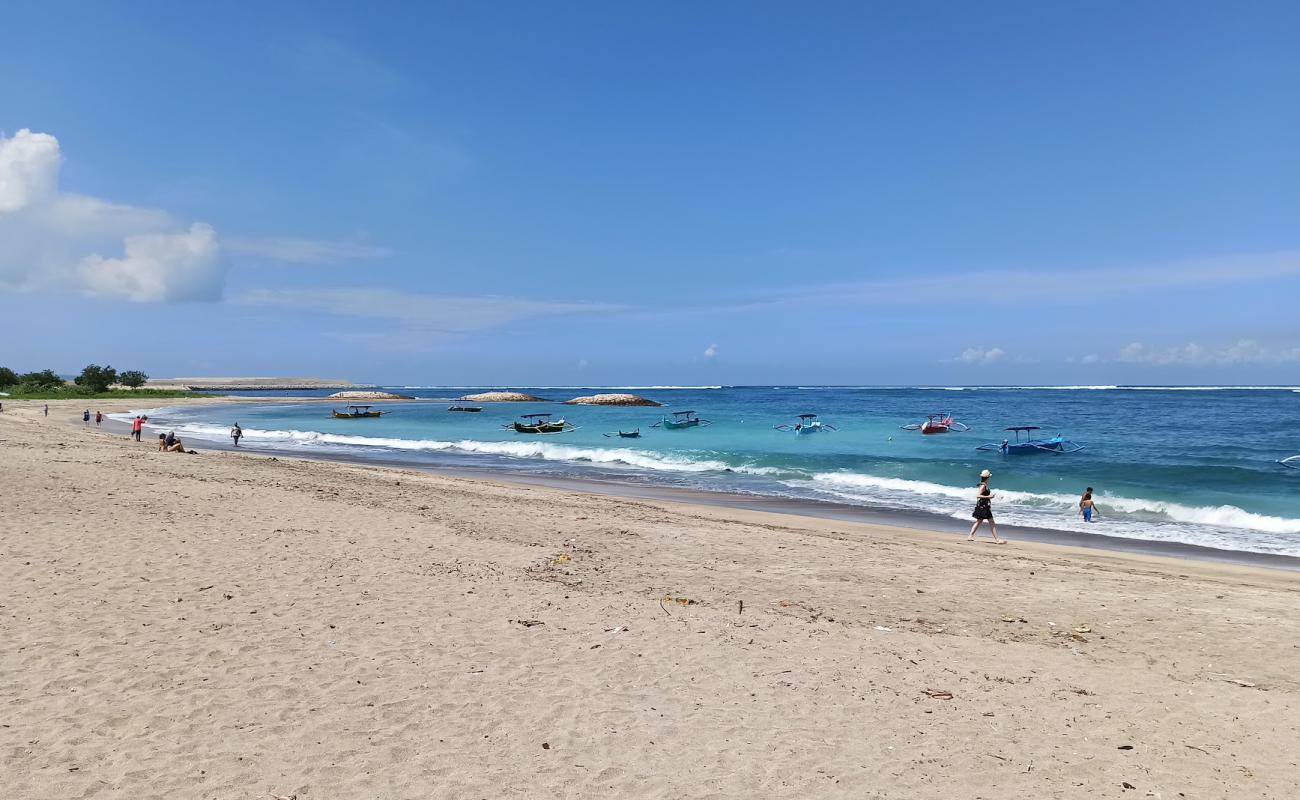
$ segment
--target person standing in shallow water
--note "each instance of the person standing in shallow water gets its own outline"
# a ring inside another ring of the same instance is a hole
[[[240,425],[236,422],[230,433],[230,435],[234,443],[234,447],[239,447],[239,442],[243,435]]]
[[[1085,523],[1091,523],[1095,516],[1100,517],[1096,512],[1096,507],[1093,498],[1093,491],[1092,487],[1088,487],[1081,499],[1079,505],[1080,514]]]
[[[992,474],[986,469],[981,474],[981,481],[977,495],[977,501],[972,515],[975,520],[968,537],[967,541],[974,541],[978,530],[984,522],[988,522],[993,541],[997,544],[1003,544],[1007,541],[998,537],[996,529],[996,525],[991,508],[991,501],[994,496],[989,487],[989,482]]]
[[[98,427],[102,424],[103,416],[102,412],[97,410],[95,414],[95,422]]]

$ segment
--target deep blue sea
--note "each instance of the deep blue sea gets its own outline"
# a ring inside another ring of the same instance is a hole
[[[1300,453],[1300,391],[1292,388],[950,387],[516,387],[520,391],[557,400],[545,404],[487,404],[480,414],[448,413],[448,401],[481,387],[398,387],[384,389],[417,397],[414,401],[375,404],[392,412],[378,419],[335,420],[321,403],[264,404],[251,392],[248,405],[149,409],[154,426],[174,429],[186,439],[226,442],[231,424],[238,421],[245,431],[244,447],[432,466],[603,478],[679,487],[827,501],[969,519],[980,470],[993,471],[994,509],[1000,523],[1255,552],[1300,556],[1300,471],[1278,465],[1280,459]],[[1086,446],[1080,453],[1005,456],[975,449],[980,443],[1000,441],[1009,425],[1036,425]],[[666,404],[664,409],[564,406],[557,401],[599,391],[630,391]],[[521,413],[552,412],[577,426],[577,431],[532,437],[502,427]],[[972,430],[929,437],[900,428],[939,411],[949,413]],[[693,409],[712,424],[678,431],[650,427],[667,412]],[[773,427],[811,412],[839,430],[800,436]],[[1089,526],[1077,517],[1076,504],[1085,486],[1094,486],[1101,519]],[[603,433],[640,428],[641,439],[608,438]]]

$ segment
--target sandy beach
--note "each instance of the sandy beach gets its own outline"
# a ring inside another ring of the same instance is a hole
[[[772,797],[777,798],[1294,798],[1300,790],[1300,619],[1300,576],[1289,572],[1016,542],[1003,547],[901,528],[604,496],[391,469],[220,452],[169,454],[79,422],[80,404],[6,401],[0,417],[0,794],[6,798]]]

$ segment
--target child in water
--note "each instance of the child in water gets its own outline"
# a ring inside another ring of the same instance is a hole
[[[1092,496],[1093,488],[1088,486],[1080,501],[1079,506],[1080,514],[1085,522],[1092,523],[1094,516],[1100,517],[1096,512],[1096,507]]]

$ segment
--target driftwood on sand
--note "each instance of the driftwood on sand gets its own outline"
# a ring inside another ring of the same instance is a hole
[[[568,400],[565,404],[615,406],[661,406],[662,404],[652,400],[631,394],[598,394],[596,395],[578,397]]]

